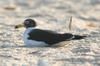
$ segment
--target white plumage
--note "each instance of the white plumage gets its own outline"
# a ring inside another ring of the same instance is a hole
[[[28,33],[32,30],[36,29],[36,27],[29,27],[31,28],[27,28],[23,35],[23,40],[26,46],[48,46],[48,44],[44,43],[46,42],[41,41],[29,40],[28,37],[29,37]]]

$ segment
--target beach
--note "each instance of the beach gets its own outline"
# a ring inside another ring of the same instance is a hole
[[[0,0],[0,66],[100,66],[100,14],[100,0]],[[25,28],[15,29],[14,30],[15,25],[23,23],[24,19],[29,19],[27,18],[36,20],[37,24],[40,29],[50,30],[55,31],[59,33],[66,33],[70,32],[70,33],[78,35],[84,35],[88,36],[84,39],[74,41],[70,41],[69,43],[64,46],[58,47],[25,47],[22,39],[23,33],[25,30]],[[69,23],[71,16],[72,18],[72,24],[71,29],[69,32],[68,30]]]

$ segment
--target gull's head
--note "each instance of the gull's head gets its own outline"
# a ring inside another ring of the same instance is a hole
[[[23,23],[15,26],[15,30],[16,29],[23,27],[28,28],[32,27],[36,27],[36,23],[35,20],[31,19],[26,19]]]

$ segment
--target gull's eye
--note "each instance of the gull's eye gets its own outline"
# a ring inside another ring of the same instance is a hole
[[[25,24],[29,24],[29,21],[25,21]]]

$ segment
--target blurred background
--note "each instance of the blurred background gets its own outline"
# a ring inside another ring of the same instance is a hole
[[[12,24],[18,23],[18,24],[22,22],[27,18],[31,18],[36,20],[39,25],[43,24],[47,25],[47,26],[43,26],[40,28],[48,28],[49,25],[50,30],[51,29],[52,29],[57,27],[56,25],[60,26],[62,27],[58,27],[58,29],[54,29],[56,30],[60,29],[61,28],[63,28],[62,24],[66,26],[66,24],[69,20],[72,15],[73,17],[73,23],[77,24],[76,26],[80,28],[80,27],[85,26],[85,24],[81,25],[80,24],[79,22],[99,22],[100,20],[100,0],[24,0],[26,1],[22,0],[0,0],[0,23],[3,24],[3,23]],[[53,25],[53,28],[52,27]]]
[[[0,19],[10,18],[15,19],[16,17],[16,21],[18,19],[33,18],[39,20],[37,19],[41,20],[45,20],[47,23],[47,21],[52,22],[62,21],[68,19],[66,18],[71,16],[75,17],[77,19],[81,20],[87,22],[85,21],[92,22],[99,22],[100,20],[100,0],[0,0]]]
[[[1,43],[4,43],[6,41],[13,44],[15,43],[19,44],[23,44],[21,38],[21,36],[25,29],[23,28],[19,30],[15,30],[14,27],[17,24],[23,23],[24,20],[30,18],[36,20],[37,23],[39,28],[44,29],[48,29],[54,31],[63,33],[67,32],[70,18],[72,15],[72,27],[71,27],[73,32],[71,33],[82,34],[94,34],[94,32],[98,32],[100,27],[100,0],[0,0],[0,27],[1,31],[0,36],[4,42]],[[13,36],[17,36],[17,38],[12,39]],[[9,36],[7,39],[6,36]],[[16,40],[17,39],[19,40]],[[17,43],[18,42],[20,43]]]
[[[38,59],[43,58],[48,58],[52,60],[51,63],[56,63],[52,61],[57,61],[58,64],[55,66],[64,66],[70,64],[69,66],[81,66],[79,65],[88,66],[92,66],[97,65],[95,66],[100,66],[100,0],[0,0],[0,63],[1,66],[8,66],[8,64],[12,64],[14,66],[15,63],[15,66],[35,66],[31,64],[36,64],[38,63]],[[65,47],[58,48],[44,47],[35,47],[31,48],[21,47],[20,46],[24,45],[22,38],[22,35],[25,29],[24,28],[17,30],[14,29],[14,26],[17,24],[23,23],[24,20],[28,18],[30,18],[36,20],[37,23],[39,28],[43,29],[47,29],[63,33],[67,32],[68,27],[69,23],[69,20],[72,15],[72,32],[70,33],[81,35],[87,35],[91,36],[84,39],[79,41],[71,42]],[[64,65],[59,65],[60,63]],[[1,64],[5,64],[3,65],[1,65]],[[21,65],[18,65],[19,64]]]

